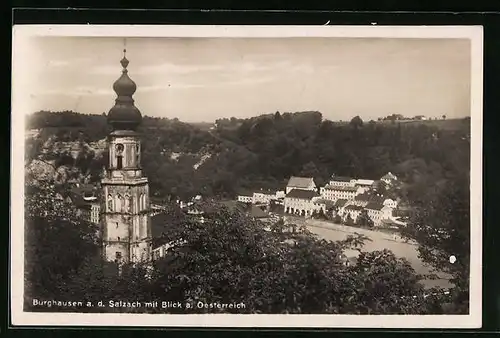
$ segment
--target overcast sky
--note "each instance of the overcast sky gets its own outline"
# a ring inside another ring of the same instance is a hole
[[[138,89],[134,97],[143,115],[172,118],[176,117],[184,121],[211,121],[223,117],[246,117],[275,112],[314,110],[322,112],[324,117],[333,120],[346,120],[358,115],[367,120],[395,113],[411,116],[416,115],[458,117],[470,116],[470,41],[465,39],[309,38],[232,38],[130,38],[126,41],[129,75],[137,83]],[[28,113],[40,110],[72,110],[80,112],[101,114],[108,111],[114,104],[115,94],[112,89],[113,82],[120,76],[123,38],[38,37],[32,39],[23,59],[23,90],[26,94]]]

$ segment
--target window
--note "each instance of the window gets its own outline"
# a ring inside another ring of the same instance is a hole
[[[117,212],[121,212],[122,211],[123,203],[123,198],[119,193],[116,198],[116,210]]]
[[[119,155],[117,155],[117,169],[122,169],[123,167],[123,156]]]
[[[129,196],[129,210],[127,211],[132,212],[133,208],[133,203],[134,201],[132,196]]]
[[[115,254],[115,256],[117,260],[121,259],[122,255],[121,252],[117,251]]]
[[[108,210],[109,212],[113,212],[113,199],[111,194],[109,194],[108,197]]]
[[[117,144],[115,147],[116,152],[117,164],[117,169],[122,169],[123,165],[123,152],[124,148],[123,144]]]
[[[120,241],[120,237],[118,235],[117,240]]]
[[[129,195],[126,195],[125,198],[125,208],[126,212],[131,212],[132,202],[132,201]]]

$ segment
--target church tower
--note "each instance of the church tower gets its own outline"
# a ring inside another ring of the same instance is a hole
[[[138,262],[151,260],[152,252],[152,243],[151,224],[149,214],[150,208],[148,178],[144,177],[141,168],[141,147],[140,136],[137,129],[142,120],[142,115],[135,105],[132,97],[136,90],[136,84],[129,78],[127,68],[129,62],[125,55],[126,49],[121,64],[123,68],[121,77],[114,83],[113,88],[117,95],[114,105],[107,115],[107,120],[113,131],[108,135],[109,158],[109,164],[101,183],[103,191],[102,226],[103,255],[105,260],[119,263]]]

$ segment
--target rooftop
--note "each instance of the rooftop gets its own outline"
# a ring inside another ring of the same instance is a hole
[[[345,199],[339,199],[335,202],[335,206],[338,207],[343,207],[347,202],[347,200]]]
[[[350,182],[352,179],[353,178],[342,176],[337,176],[333,175],[330,179],[330,181],[346,182]]]
[[[374,180],[364,179],[357,179],[356,182],[356,184],[361,185],[372,185],[376,182]]]
[[[363,207],[355,205],[349,205],[344,208],[347,210],[360,211],[364,209]]]
[[[387,173],[387,174],[381,177],[381,180],[394,180],[398,178],[393,174],[390,172]]]
[[[301,177],[294,176],[290,177],[287,187],[300,188],[307,188],[312,184],[314,184],[314,179],[309,177]]]
[[[307,190],[293,189],[285,196],[288,198],[294,198],[310,200],[314,197],[318,197],[320,195],[315,191]]]
[[[365,201],[367,202],[371,200],[372,198],[373,197],[369,194],[365,193],[361,194],[360,194],[354,197],[356,198],[353,198],[357,201]]]
[[[331,184],[325,186],[324,189],[329,190],[343,191],[347,191],[354,192],[358,190],[358,188],[357,187],[347,186],[343,186],[331,185]]]
[[[264,211],[260,208],[254,205],[252,205],[250,212],[250,216],[256,218],[266,218],[270,216]]]
[[[374,210],[380,210],[384,207],[383,204],[375,202],[371,202],[367,204],[365,208],[367,209]]]

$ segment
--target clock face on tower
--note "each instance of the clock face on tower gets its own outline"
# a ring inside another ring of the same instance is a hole
[[[117,144],[115,148],[118,153],[122,153],[124,149],[124,148],[123,144]]]

